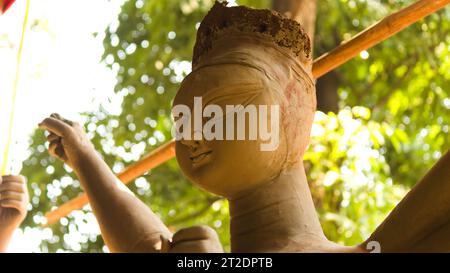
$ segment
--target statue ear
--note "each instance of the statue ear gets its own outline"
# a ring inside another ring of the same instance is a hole
[[[290,67],[290,68],[292,75],[289,75],[295,77],[296,79],[305,83],[305,85],[310,85],[310,87],[314,87],[316,82],[316,79],[314,79],[311,73],[312,72],[307,72],[307,70],[303,67],[295,65],[291,66]]]

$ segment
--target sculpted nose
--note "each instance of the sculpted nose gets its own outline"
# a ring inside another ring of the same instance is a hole
[[[183,139],[179,141],[184,145],[188,147],[193,151],[197,150],[200,146],[202,143],[202,141],[196,140],[186,140]]]
[[[196,149],[204,143],[204,142],[203,138],[199,140],[197,135],[197,140],[195,139],[196,137],[196,133],[198,133],[199,131],[195,131],[194,129],[190,138],[191,139],[184,139],[184,138],[179,141],[184,145],[187,146],[192,149],[194,150]],[[202,137],[202,132],[200,131],[200,136]]]

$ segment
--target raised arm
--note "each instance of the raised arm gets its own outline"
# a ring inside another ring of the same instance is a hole
[[[74,169],[87,195],[94,213],[99,223],[104,241],[112,252],[195,252],[199,253],[210,252],[223,252],[222,247],[216,232],[207,226],[200,226],[182,229],[173,235],[157,216],[142,202],[122,186],[110,169],[97,153],[79,124],[64,119],[55,113],[45,120],[38,126],[50,132],[47,138],[50,143],[49,148],[49,153],[61,159]]]
[[[5,175],[7,176],[0,176],[0,253],[6,251],[9,242],[15,229],[19,227],[27,214],[28,194],[25,178],[21,176]]]
[[[116,177],[95,150],[79,124],[62,119],[59,115],[53,114],[39,125],[42,129],[48,130],[49,152],[62,160],[72,167],[79,179],[89,199],[90,204],[97,219],[105,242],[111,252],[159,252],[161,247],[161,236],[166,239],[172,238],[172,234],[162,222],[144,203],[127,191],[119,187]]]

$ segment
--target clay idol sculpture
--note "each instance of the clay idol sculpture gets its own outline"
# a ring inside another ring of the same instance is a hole
[[[192,72],[184,79],[173,103],[175,126],[178,130],[176,144],[176,156],[183,173],[197,186],[228,199],[230,210],[231,252],[349,252],[450,251],[450,154],[445,155],[403,200],[367,241],[357,246],[342,246],[329,241],[324,234],[313,203],[302,159],[308,144],[316,106],[315,81],[312,76],[311,41],[299,23],[270,10],[258,10],[245,7],[229,7],[217,2],[203,20],[198,30],[192,63]],[[67,162],[77,174],[88,196],[93,210],[98,220],[106,243],[111,251],[130,252],[220,252],[222,248],[214,231],[210,228],[198,227],[183,229],[173,234],[150,209],[129,193],[119,190],[112,172],[96,153],[79,125],[67,123],[56,114],[42,122],[41,127],[49,130],[50,152]]]

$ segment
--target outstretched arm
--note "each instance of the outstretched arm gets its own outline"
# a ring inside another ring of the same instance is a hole
[[[62,160],[72,167],[79,179],[87,195],[92,208],[100,226],[105,243],[112,252],[159,252],[161,247],[161,238],[171,238],[172,234],[162,222],[144,203],[127,191],[120,188],[116,177],[95,150],[79,124],[62,119],[59,115],[54,114],[41,123],[40,127],[49,131],[49,152]]]
[[[21,176],[6,175],[8,176],[0,176],[0,253],[6,251],[9,242],[15,229],[18,228],[26,216],[28,200],[28,193],[26,183],[26,179]]]
[[[384,221],[363,245],[364,246],[371,241],[376,241],[380,244],[381,252],[450,252],[450,151],[448,151],[402,200]]]

